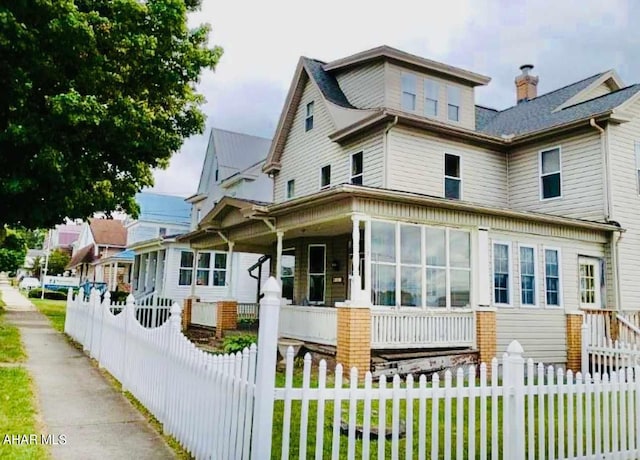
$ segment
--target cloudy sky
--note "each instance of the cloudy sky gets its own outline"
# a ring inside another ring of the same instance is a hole
[[[190,18],[191,24],[208,23],[212,26],[211,42],[224,48],[224,54],[215,72],[205,72],[200,83],[200,90],[208,100],[203,109],[207,116],[207,132],[211,126],[267,137],[272,137],[299,56],[303,55],[328,61],[384,44],[425,57],[490,76],[493,81],[476,91],[476,103],[500,109],[513,105],[515,101],[514,79],[521,63],[535,64],[534,74],[541,78],[537,89],[540,94],[608,69],[615,68],[626,84],[640,82],[640,32],[636,21],[640,14],[640,3],[634,0],[476,1],[472,0],[422,1],[399,0],[383,2],[354,0],[326,0],[316,3],[287,0],[203,0],[203,9]],[[155,174],[157,192],[187,196],[196,191],[208,138],[204,135],[191,137],[173,158],[168,169]]]

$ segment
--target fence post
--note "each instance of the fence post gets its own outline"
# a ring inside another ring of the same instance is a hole
[[[586,321],[582,323],[581,330],[581,371],[583,376],[586,376],[589,371],[589,356],[588,347],[590,344],[589,336],[590,338],[590,331],[588,323]]]
[[[85,312],[86,319],[85,322],[84,338],[83,343],[83,351],[87,352],[88,350],[90,356],[93,327],[93,309],[97,292],[96,288],[92,288],[90,292],[88,303]]]
[[[503,374],[505,394],[503,409],[503,418],[504,427],[503,432],[504,458],[514,460],[525,460],[525,444],[524,375],[525,361],[523,357],[524,350],[518,341],[515,340],[510,343],[504,356],[503,367]]]
[[[281,301],[281,285],[274,277],[270,277],[262,288],[264,296],[260,303],[259,317],[258,351],[256,369],[255,403],[253,409],[253,432],[251,452],[251,459],[256,460],[270,456],[271,451],[274,395],[279,316]]]
[[[164,384],[163,406],[162,415],[159,419],[163,426],[163,434],[169,434],[167,423],[168,419],[169,405],[172,398],[170,398],[171,380],[172,376],[175,371],[173,367],[174,343],[174,338],[179,336],[181,333],[182,318],[181,317],[182,307],[177,303],[173,303],[170,310],[169,325],[166,329],[165,344],[165,357],[167,361],[163,380]]]
[[[67,293],[66,312],[65,317],[64,332],[68,335],[73,335],[71,334],[70,333],[70,325],[72,320],[71,317],[70,313],[73,314],[71,309],[70,308],[71,305],[74,299],[73,298],[73,289],[69,288]]]
[[[126,303],[123,312],[120,314],[124,314],[124,340],[123,353],[121,366],[122,372],[121,370],[122,379],[121,384],[123,393],[127,391],[128,383],[127,373],[128,368],[127,364],[128,358],[128,353],[130,326],[131,319],[135,319],[135,299],[133,295],[129,294],[126,299]]]
[[[111,295],[109,291],[106,291],[104,297],[102,304],[100,306],[99,315],[100,321],[99,336],[99,340],[97,350],[96,357],[95,357],[98,362],[99,367],[103,368],[101,360],[102,358],[103,341],[103,337],[105,314],[105,310],[109,309],[111,305]]]

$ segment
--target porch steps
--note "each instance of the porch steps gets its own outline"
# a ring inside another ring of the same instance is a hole
[[[385,351],[377,352],[372,358],[372,363],[371,367],[373,377],[380,377],[381,375],[392,376],[395,374],[404,375],[412,374],[416,375],[425,374],[430,374],[460,367],[466,367],[472,364],[477,364],[478,358],[478,351],[469,349],[455,349],[451,350],[397,351]]]

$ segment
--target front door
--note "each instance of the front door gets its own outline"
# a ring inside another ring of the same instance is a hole
[[[579,299],[581,308],[594,309],[602,308],[601,299],[601,279],[600,260],[595,258],[583,257],[579,257]]]

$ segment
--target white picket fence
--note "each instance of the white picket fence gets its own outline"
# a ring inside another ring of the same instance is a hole
[[[371,343],[373,349],[447,347],[474,346],[475,336],[475,321],[473,311],[421,311],[416,309],[406,310],[371,309]]]
[[[67,302],[65,332],[75,340],[122,384],[123,390],[128,390],[162,423],[165,432],[175,437],[185,449],[198,459],[262,459],[264,451],[259,443],[255,448],[251,444],[271,437],[270,416],[268,430],[256,412],[273,414],[268,402],[272,397],[275,375],[276,353],[276,338],[271,345],[260,338],[261,355],[259,361],[255,346],[234,355],[213,355],[199,350],[181,332],[180,305],[172,305],[170,320],[155,328],[145,327],[136,319],[134,297],[130,296],[121,312],[114,314],[118,309],[111,305],[109,295],[101,302],[97,291],[93,291],[86,302],[82,291],[74,298],[70,290]],[[277,282],[274,280],[264,287],[267,306],[262,305],[265,317],[262,321],[275,337],[277,329],[279,299]],[[267,395],[263,385],[256,386],[256,377],[266,383]]]
[[[175,438],[197,459],[331,458],[335,460],[360,458],[395,459],[502,459],[506,460],[640,458],[640,365],[629,367],[630,361],[613,364],[611,374],[576,374],[524,360],[522,347],[514,340],[500,362],[496,358],[488,365],[445,372],[442,379],[436,374],[432,378],[407,376],[404,380],[397,375],[388,381],[384,375],[375,383],[370,373],[336,366],[335,373],[328,372],[325,360],[314,369],[310,355],[305,355],[300,376],[292,348],[287,351],[284,386],[276,387],[276,348],[281,307],[278,282],[272,277],[262,290],[265,294],[260,306],[260,330],[258,346],[234,355],[210,355],[195,348],[180,332],[180,306],[173,305],[170,320],[157,328],[143,328],[135,318],[133,298],[129,299],[122,312],[114,316],[108,297],[101,304],[95,291],[85,303],[82,295],[68,300],[65,331],[75,339],[149,409]]]

